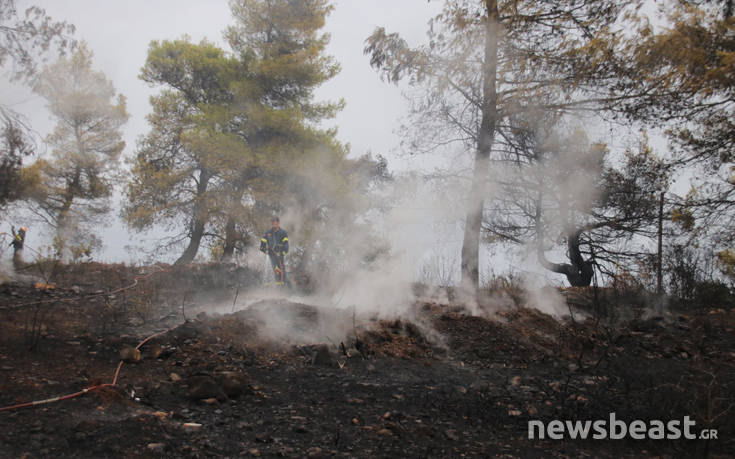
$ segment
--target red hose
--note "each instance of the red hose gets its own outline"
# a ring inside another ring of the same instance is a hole
[[[102,384],[100,385],[92,386],[75,393],[43,400],[34,401],[1,408],[0,407],[0,411],[9,411],[15,409],[32,406],[34,406],[70,399],[104,387],[110,387],[115,385],[113,384]]]
[[[77,397],[98,389],[106,387],[113,387],[117,385],[117,382],[120,371],[124,362],[121,360],[118,365],[114,374],[112,383],[109,383],[92,386],[71,394],[47,399],[28,402],[0,408],[0,412],[4,411],[8,411],[25,407],[34,406],[61,401]],[[150,335],[137,345],[135,349],[138,350],[147,342],[155,337],[162,335],[178,327],[178,326]]]
[[[27,306],[40,304],[72,302],[84,299],[107,296],[119,293],[136,287],[140,280],[146,279],[152,276],[153,274],[170,272],[172,268],[161,269],[142,275],[134,277],[132,284],[115,289],[108,292],[92,294],[79,298],[57,298],[21,303],[11,304],[10,307],[17,308]]]

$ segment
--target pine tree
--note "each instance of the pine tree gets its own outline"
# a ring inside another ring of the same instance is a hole
[[[479,280],[479,250],[490,178],[491,160],[496,152],[503,150],[512,134],[514,116],[530,116],[543,113],[559,117],[576,111],[612,109],[635,92],[635,88],[625,88],[615,93],[598,92],[599,88],[619,84],[621,78],[614,60],[609,60],[620,40],[616,38],[615,25],[631,2],[576,0],[545,2],[522,0],[447,0],[442,12],[429,23],[428,44],[412,48],[398,35],[379,28],[367,39],[365,51],[370,56],[372,65],[389,81],[405,80],[424,91],[414,102],[409,135],[413,152],[429,151],[455,144],[472,153],[474,164],[471,185],[466,202],[467,210],[461,258],[462,280],[473,288],[477,288]]]
[[[109,202],[119,171],[119,157],[126,144],[122,139],[122,127],[128,120],[124,96],[117,94],[113,85],[102,72],[95,71],[92,66],[92,53],[82,42],[68,58],[63,58],[43,70],[34,89],[48,100],[51,113],[58,121],[55,130],[45,139],[52,148],[51,158],[41,158],[36,164],[29,166],[29,175],[33,177],[34,172],[41,177],[29,192],[29,197],[35,204],[34,210],[55,228],[58,243],[63,246],[69,244],[93,247],[97,241],[95,234],[87,224],[94,222],[109,211]]]
[[[142,230],[156,224],[164,224],[175,231],[171,237],[175,243],[188,239],[187,246],[176,263],[185,263],[193,260],[205,235],[206,227],[214,212],[216,197],[212,191],[212,183],[218,179],[223,169],[221,143],[213,140],[221,135],[211,114],[218,107],[232,100],[229,85],[237,70],[237,62],[227,57],[223,50],[206,41],[195,45],[185,39],[151,43],[146,63],[141,71],[140,78],[150,84],[164,86],[164,91],[151,98],[152,112],[148,117],[151,131],[139,141],[136,155],[132,162],[131,177],[126,190],[127,200],[122,212],[127,222],[135,229]]]

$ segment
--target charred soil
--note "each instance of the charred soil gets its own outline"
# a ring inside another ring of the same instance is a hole
[[[735,312],[716,309],[608,323],[594,318],[557,319],[532,309],[516,307],[483,317],[468,315],[460,306],[417,300],[406,320],[356,317],[351,312],[282,298],[263,299],[243,307],[257,276],[231,267],[156,267],[137,269],[108,265],[84,265],[65,270],[50,283],[18,282],[0,285],[0,408],[73,393],[88,387],[111,382],[120,359],[125,358],[116,385],[54,403],[0,411],[0,457],[274,457],[453,457],[457,456],[552,457],[708,457],[730,457],[735,449]],[[696,421],[696,433],[705,428],[718,429],[718,440],[541,440],[528,438],[528,420],[606,420],[612,411],[622,420],[673,420],[689,416]],[[211,302],[232,306],[233,311],[201,312]],[[273,328],[278,320],[289,327]],[[153,337],[133,352],[142,340]]]

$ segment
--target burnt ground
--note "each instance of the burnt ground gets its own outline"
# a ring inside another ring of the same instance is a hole
[[[515,306],[483,318],[466,314],[460,305],[417,300],[411,311],[412,321],[354,318],[351,313],[277,298],[256,302],[232,314],[227,311],[237,290],[239,310],[247,299],[257,276],[231,268],[199,266],[175,270],[162,266],[143,268],[89,264],[57,270],[52,285],[34,284],[27,280],[0,286],[0,407],[69,394],[97,384],[111,382],[123,348],[131,362],[139,359],[131,349],[152,333],[163,332],[142,346],[139,362],[123,364],[117,385],[59,402],[0,412],[0,457],[329,457],[449,457],[472,456],[536,457],[731,457],[735,451],[735,312],[719,309],[667,313],[663,318],[608,321],[594,317],[558,320],[533,309]],[[696,422],[695,433],[706,427],[718,430],[718,440],[543,440],[527,438],[528,420],[607,420],[611,411],[621,420],[671,420],[691,416]],[[198,313],[203,303],[219,302],[221,314]]]

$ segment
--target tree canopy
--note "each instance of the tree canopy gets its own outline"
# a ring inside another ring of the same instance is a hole
[[[53,54],[63,54],[76,43],[70,38],[74,31],[74,26],[63,21],[55,21],[46,14],[45,10],[36,6],[29,6],[22,15],[19,11],[14,0],[0,0],[0,66],[6,73],[11,81],[28,83],[38,74],[39,68]],[[30,156],[35,150],[35,143],[27,119],[5,104],[0,104],[0,134],[2,145],[0,152],[0,207],[23,196],[23,183],[20,176],[23,157]]]
[[[85,224],[107,213],[114,185],[119,175],[119,157],[126,143],[122,140],[122,127],[128,120],[124,95],[117,94],[113,85],[102,72],[95,71],[92,66],[92,54],[85,44],[81,44],[70,55],[45,68],[34,86],[34,90],[48,100],[49,110],[57,121],[55,129],[45,140],[53,148],[50,158],[42,158],[28,167],[28,175],[38,174],[40,178],[28,192],[36,212],[54,227],[59,244],[69,242],[89,244],[96,237]]]
[[[463,277],[477,288],[479,280],[479,247],[488,198],[492,160],[511,152],[516,146],[515,129],[536,130],[536,126],[524,126],[529,119],[560,118],[568,114],[584,111],[617,111],[620,102],[632,96],[634,88],[619,85],[626,77],[617,71],[615,60],[606,61],[617,43],[614,33],[618,22],[634,2],[572,0],[559,2],[449,0],[445,4],[444,9],[429,25],[427,44],[412,48],[398,35],[379,28],[367,39],[365,51],[370,57],[372,65],[389,81],[405,80],[425,91],[414,103],[411,127],[412,145],[417,153],[454,145],[472,152],[474,159],[473,175],[467,201],[468,205],[461,262]],[[604,92],[612,83],[617,85],[618,92]]]

